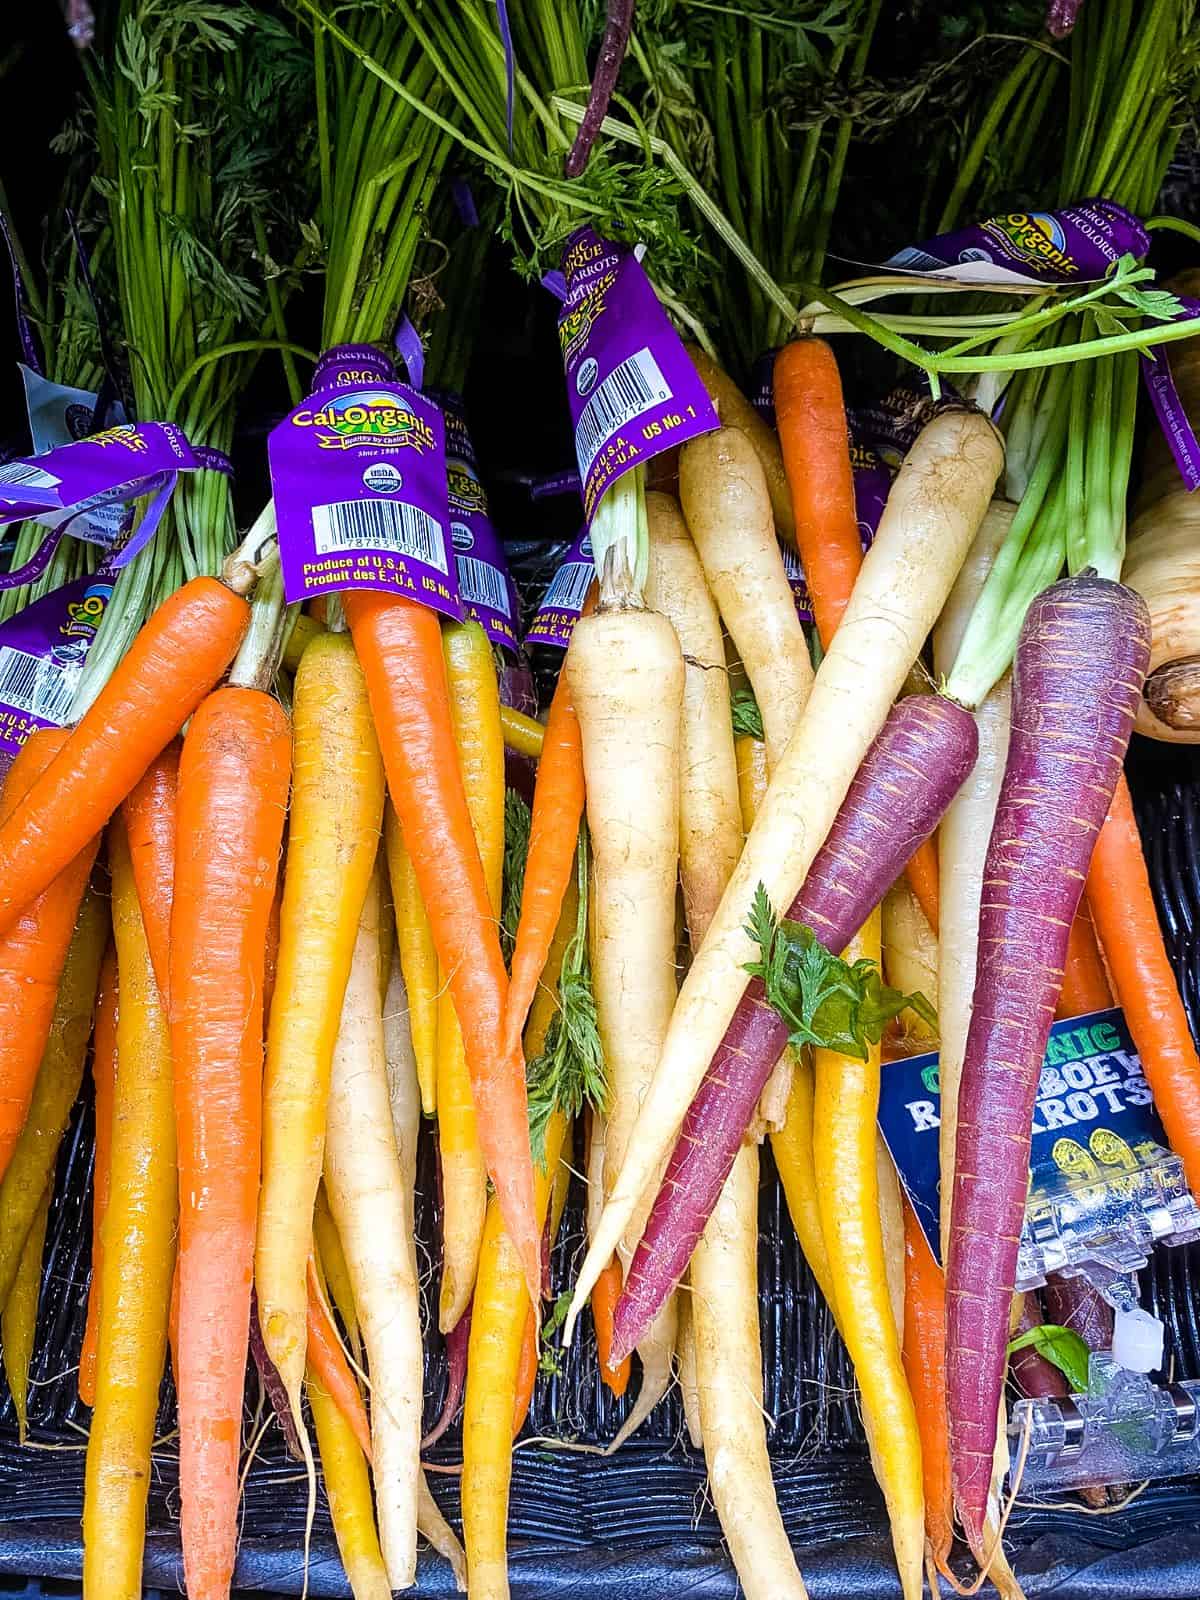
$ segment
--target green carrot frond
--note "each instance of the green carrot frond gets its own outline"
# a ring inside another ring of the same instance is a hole
[[[878,1044],[889,1021],[908,1008],[936,1028],[936,1012],[921,994],[905,994],[883,983],[876,962],[860,958],[851,964],[828,950],[808,926],[775,917],[764,887],[759,885],[746,931],[760,948],[760,959],[744,969],[763,981],[768,1002],[789,1028],[789,1043],[827,1048],[865,1061],[869,1044]]]
[[[603,1111],[607,1101],[607,1080],[592,984],[587,942],[588,860],[587,830],[582,825],[577,858],[579,893],[576,929],[565,950],[558,988],[559,1009],[549,1027],[543,1052],[529,1064],[527,1074],[530,1129],[534,1160],[544,1164],[546,1127],[555,1110],[570,1118],[577,1117],[586,1104]]]
[[[746,684],[735,689],[731,697],[731,713],[734,736],[748,736],[761,742],[765,739],[761,713],[752,689]]]
[[[520,916],[531,825],[531,810],[522,797],[515,790],[507,789],[505,795],[503,885],[501,920],[501,938],[506,960],[510,962]]]

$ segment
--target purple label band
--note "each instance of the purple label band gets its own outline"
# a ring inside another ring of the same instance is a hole
[[[66,213],[82,281],[94,314],[104,376],[99,393],[96,414],[96,428],[102,425],[115,399],[121,399],[126,416],[135,416],[132,395],[127,384],[122,384],[122,369],[118,362],[109,331],[109,321],[96,290],[91,271],[89,255],[72,209],[68,207]]]
[[[556,473],[532,479],[528,484],[530,497],[535,500],[571,495],[582,496],[582,486],[577,469],[569,468]]]
[[[479,226],[479,214],[470,183],[465,178],[459,177],[454,179],[451,185],[451,198],[460,221],[466,227],[473,228]]]
[[[14,242],[6,214],[0,211],[0,229],[9,259],[12,273],[17,330],[23,361],[39,375],[44,372],[28,314],[24,285]]]
[[[407,314],[402,312],[398,320],[394,335],[394,346],[406,368],[409,382],[413,388],[419,390],[423,388],[425,359],[424,350],[420,337]]]
[[[509,156],[513,154],[515,66],[515,54],[506,0],[496,0],[498,26],[504,52],[506,83],[506,121],[507,145]]]
[[[895,254],[884,265],[901,270],[923,272],[981,282],[999,276],[1034,282],[1064,283],[1102,280],[1123,255],[1145,256],[1150,239],[1139,219],[1126,209],[1103,199],[1094,199],[1054,212],[1012,212],[938,237]]]
[[[1162,349],[1155,360],[1146,351],[1140,354],[1140,370],[1152,406],[1170,451],[1186,487],[1190,492],[1200,488],[1200,443],[1179,395],[1166,350]],[[1178,320],[1200,317],[1200,301],[1183,297],[1184,312]]]
[[[157,480],[146,480],[140,483],[132,496],[123,488],[108,495],[98,495],[77,508],[50,530],[31,558],[20,567],[0,575],[0,590],[9,590],[34,581],[46,571],[65,533],[73,531],[72,524],[87,513],[107,504],[121,504],[153,490],[154,496],[137,526],[131,529],[123,541],[109,547],[105,563],[108,570],[116,571],[128,565],[149,542],[160,524],[178,480],[177,472],[163,473]],[[88,542],[97,542],[89,537]]]
[[[609,487],[625,473],[668,450],[720,426],[715,407],[633,251],[601,238],[589,227],[580,228],[568,240],[562,264],[568,292],[557,323],[588,524]]]
[[[395,365],[390,356],[370,344],[332,346],[319,357],[314,369],[310,385],[310,397],[328,389],[343,389],[376,382],[390,383],[395,381],[396,375]]]

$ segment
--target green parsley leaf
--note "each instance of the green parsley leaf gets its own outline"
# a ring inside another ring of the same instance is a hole
[[[867,1060],[869,1044],[878,1044],[889,1021],[909,1007],[934,1028],[937,1022],[935,1009],[919,994],[907,995],[883,983],[876,963],[862,958],[851,964],[827,950],[810,927],[788,920],[776,921],[764,886],[759,883],[746,932],[760,948],[760,960],[746,965],[747,972],[763,981],[768,1001],[789,1028],[789,1043],[831,1049],[858,1059]]]
[[[1011,1340],[1008,1346],[1009,1357],[1030,1346],[1065,1375],[1073,1393],[1086,1395],[1089,1384],[1089,1349],[1081,1336],[1073,1330],[1054,1324],[1041,1324],[1031,1328]]]

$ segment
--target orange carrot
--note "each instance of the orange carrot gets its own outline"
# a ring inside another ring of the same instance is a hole
[[[619,1260],[614,1256],[600,1275],[591,1293],[591,1305],[597,1340],[597,1356],[601,1378],[616,1398],[620,1398],[624,1395],[631,1373],[631,1357],[627,1355],[614,1370],[609,1364],[612,1349],[615,1308],[622,1292],[623,1278]]]
[[[796,524],[796,542],[822,647],[827,650],[847,605],[864,556],[857,517],[849,437],[840,376],[832,348],[820,338],[808,336],[787,344],[775,357],[774,374],[776,420]],[[931,839],[919,847],[906,869],[906,878],[936,936],[938,929],[938,885],[936,848]]]
[[[160,994],[167,996],[169,979],[168,966],[170,920],[173,891],[176,821],[176,804],[180,749],[180,742],[174,739],[150,765],[123,804],[122,809],[142,916]]]
[[[536,1324],[531,1309],[526,1318],[516,1382],[512,1433],[515,1440],[524,1425],[531,1405],[538,1369],[538,1336]]]
[[[773,366],[776,420],[796,525],[796,544],[808,585],[812,608],[823,649],[827,649],[844,611],[862,560],[862,547],[857,518],[847,423],[838,364],[828,343],[810,335],[787,344],[777,355]]]
[[[32,1091],[51,1026],[58,987],[83,893],[100,840],[84,836],[82,849],[19,912],[0,939],[0,1178],[5,1172],[27,1114]],[[31,735],[10,767],[0,798],[3,832],[69,739],[64,729],[41,729]],[[57,818],[55,828],[61,832],[64,818]]]
[[[938,933],[939,881],[938,876],[938,858],[935,838],[931,837],[920,845],[906,866],[905,877],[935,937]]]
[[[310,1255],[308,1266],[307,1361],[349,1425],[369,1462],[371,1458],[370,1425],[357,1381],[348,1363],[337,1333],[326,1310],[314,1261]]]
[[[1062,987],[1056,1017],[1061,1019],[1074,1017],[1109,1008],[1114,1003],[1108,977],[1085,896],[1081,901],[1069,934]]]
[[[561,910],[564,892],[573,872],[584,801],[584,782],[580,728],[569,693],[566,671],[559,677],[548,715],[534,792],[528,849],[506,1017],[506,1053],[517,1054],[529,1008],[547,960]]]
[[[163,603],[148,620],[82,720],[63,740],[57,755],[0,828],[0,932],[10,928],[22,909],[40,895],[100,830],[223,673],[237,649],[249,619],[249,606],[231,588],[216,579],[201,577],[190,581]]]
[[[229,1593],[237,1536],[238,1469],[260,1170],[266,938],[277,876],[290,777],[291,739],[287,717],[273,697],[255,688],[225,687],[207,697],[193,715],[180,760],[175,895],[170,928],[170,986],[180,1192],[180,1316],[177,1379],[179,1401],[181,1521],[186,1583],[191,1600],[220,1600]]]
[[[79,1366],[78,1389],[81,1400],[90,1407],[95,1403],[96,1353],[102,1261],[102,1225],[109,1192],[113,1097],[116,1069],[118,978],[115,946],[110,941],[102,966],[97,1002],[92,1065],[95,1128],[94,1143],[92,1240],[92,1266],[85,1328]]]
[[[945,1573],[952,1542],[951,1487],[945,1371],[945,1312],[944,1279],[910,1203],[904,1198],[905,1298],[903,1361],[916,1412],[921,1447],[924,1487],[926,1534],[937,1569]]]
[[[447,975],[462,1033],[478,1120],[479,1140],[507,1230],[520,1257],[532,1303],[538,1302],[541,1230],[537,1225],[522,1054],[500,1048],[509,983],[467,804],[452,731],[440,627],[435,613],[411,601],[379,593],[349,592],[342,599],[364,672],[392,800],[426,908],[440,963]]]
[[[1098,836],[1087,881],[1089,907],[1111,979],[1171,1147],[1182,1160],[1189,1187],[1200,1193],[1200,1064],[1163,940],[1127,785],[1123,777],[1118,782],[1108,814]]]

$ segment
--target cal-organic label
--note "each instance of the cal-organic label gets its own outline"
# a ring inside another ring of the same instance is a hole
[[[586,518],[589,525],[606,490],[627,471],[720,424],[715,407],[633,251],[600,237],[588,226],[570,236],[561,262],[567,293],[557,320]]]
[[[508,567],[501,538],[490,519],[486,495],[478,475],[476,458],[458,395],[439,394],[445,422],[450,524],[460,595],[468,618],[479,622],[494,644],[517,650],[518,595]]]
[[[1053,283],[1087,282],[1103,279],[1122,255],[1145,256],[1150,239],[1139,219],[1119,204],[1095,198],[1058,211],[1012,212],[951,232],[897,253],[884,264],[890,267],[968,283],[1038,282]]]
[[[1056,1022],[1051,1029],[1037,1094],[1031,1150],[1031,1188],[1061,1179],[1088,1181],[1126,1171],[1147,1145],[1167,1145],[1123,1012],[1113,1009]],[[939,1079],[935,1053],[895,1061],[883,1068],[878,1124],[934,1255],[940,1254]]]
[[[565,649],[580,616],[595,575],[594,554],[590,535],[585,527],[568,548],[543,597],[526,637],[526,643],[539,643]]]
[[[270,433],[268,449],[286,599],[292,602],[336,591],[364,588],[403,595],[461,621],[464,616],[450,535],[444,421],[437,404],[396,379],[390,361],[370,346],[343,346],[325,353],[314,374],[314,392]]]
[[[14,756],[35,729],[67,724],[86,658],[112,593],[112,579],[100,574],[76,580],[42,598],[0,626],[0,751]]]

